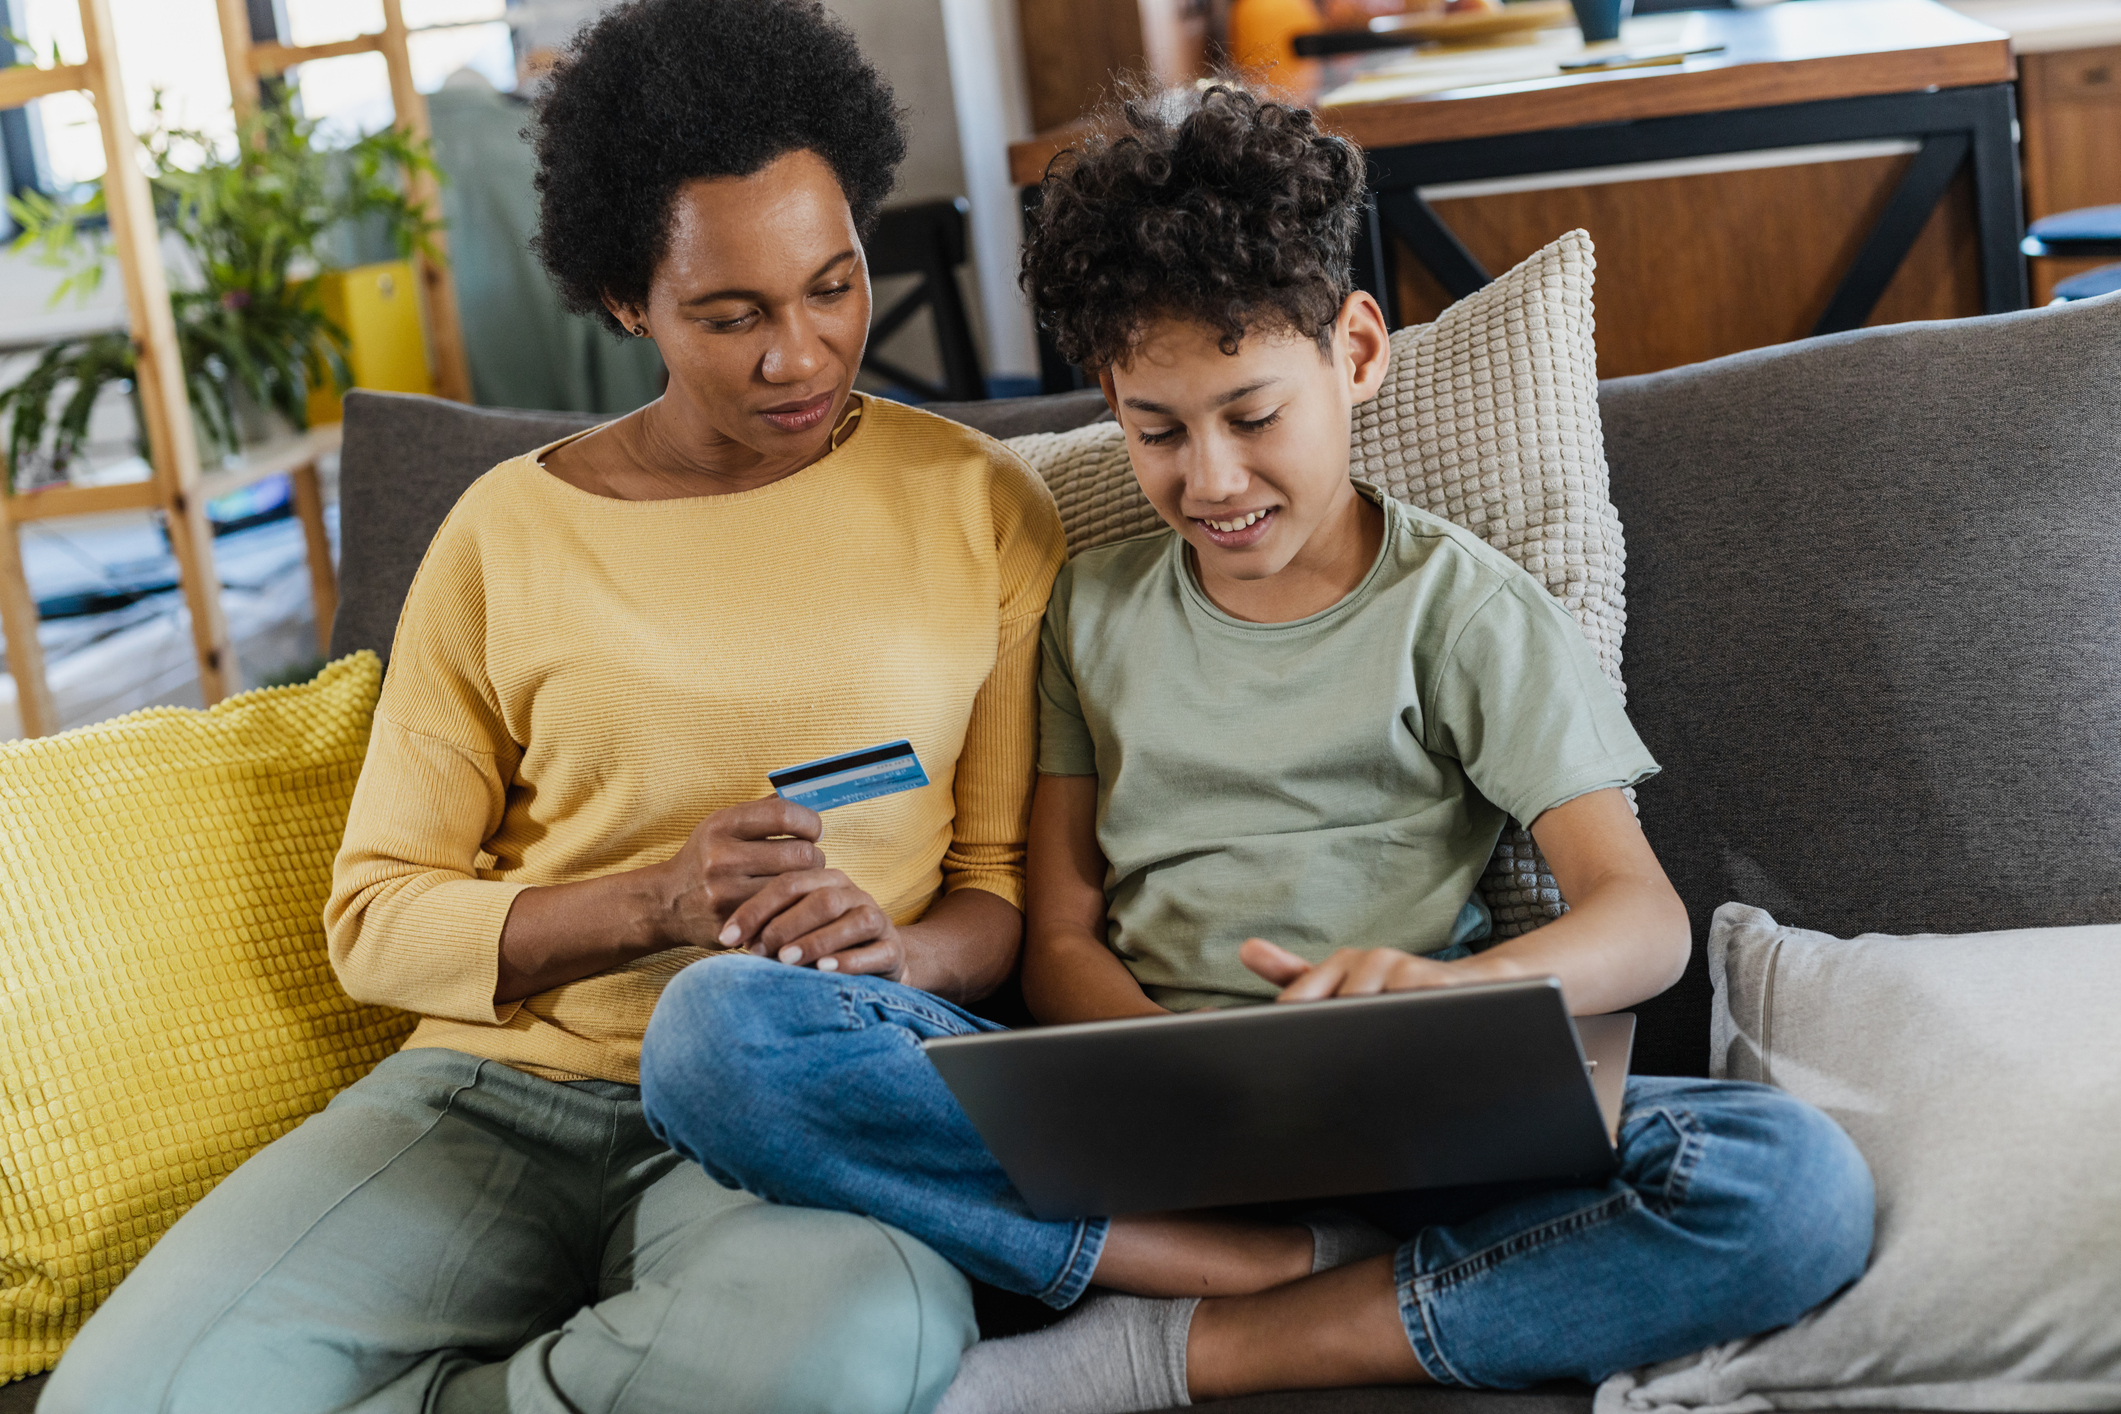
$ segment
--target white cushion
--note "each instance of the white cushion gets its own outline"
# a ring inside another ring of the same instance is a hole
[[[1622,700],[1621,643],[1625,625],[1623,536],[1610,499],[1599,416],[1592,293],[1595,264],[1590,237],[1578,229],[1561,237],[1426,325],[1405,327],[1391,335],[1392,362],[1381,394],[1355,411],[1353,472],[1409,503],[1472,530],[1523,566],[1574,614]],[[1008,443],[1045,477],[1056,496],[1071,554],[1158,528],[1162,523],[1132,478],[1123,429],[1109,421],[1058,434],[1027,434]],[[1564,911],[1558,888],[1527,833],[1514,824],[1505,831],[1481,888],[1502,939],[1530,930]]]
[[[1878,1195],[1876,1248],[1862,1279],[1794,1326],[1610,1379],[1598,1392],[1598,1414],[1870,1408],[1933,1410],[2061,1411],[2121,1409],[2121,939],[2121,925],[1846,940],[1781,925],[1760,909],[1728,903],[1715,914],[1708,950],[1715,995],[1711,1062],[1717,1077],[1770,1083],[1823,1109],[1848,1132],[1872,1168]]]

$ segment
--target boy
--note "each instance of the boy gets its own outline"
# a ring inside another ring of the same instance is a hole
[[[1032,814],[1023,986],[1031,1011],[1046,1024],[1552,974],[1579,1015],[1628,1007],[1676,981],[1690,953],[1689,922],[1621,794],[1655,769],[1572,620],[1522,571],[1471,535],[1349,480],[1351,410],[1382,386],[1389,354],[1382,312],[1346,274],[1362,188],[1361,156],[1303,113],[1224,87],[1127,106],[1124,135],[1055,164],[1025,258],[1024,283],[1070,358],[1096,370],[1163,531],[1083,554],[1060,574],[1044,627],[1039,783]],[[823,958],[836,977],[740,958],[700,964],[671,985],[648,1036],[643,1095],[659,1132],[718,1176],[780,1201],[860,1210],[919,1235],[972,1275],[1067,1307],[1092,1283],[1115,1290],[1045,1332],[975,1348],[940,1408],[1106,1413],[1270,1389],[1421,1381],[1497,1387],[1603,1375],[1787,1322],[1861,1273],[1871,1237],[1870,1177],[1846,1137],[1819,1113],[1765,1088],[1640,1077],[1630,1082],[1618,1177],[1600,1187],[1539,1190],[1467,1215],[1413,1201],[1370,1208],[1389,1233],[1342,1211],[1282,1224],[1203,1215],[1042,1223],[1031,1216],[907,1035],[953,1034],[993,1025],[862,970],[853,953]],[[1571,908],[1551,925],[1476,953],[1489,925],[1474,888],[1508,814],[1528,822]],[[775,889],[736,910],[733,932],[804,964],[824,950],[774,931]],[[684,1035],[713,1047],[712,1063],[671,1064]],[[742,1096],[775,1095],[780,1114],[745,1113]]]

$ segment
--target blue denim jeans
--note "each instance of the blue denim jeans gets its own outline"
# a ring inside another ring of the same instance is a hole
[[[1788,1323],[1860,1275],[1872,1244],[1873,1192],[1868,1168],[1844,1133],[1820,1112],[1766,1086],[1672,1078],[1631,1078],[1620,1133],[1620,1170],[1604,1184],[1383,1196],[1352,1205],[1404,1240],[1394,1259],[1400,1312],[1414,1353],[1439,1384],[1515,1389],[1562,1376],[1589,1380]],[[1074,1302],[1092,1280],[1109,1220],[1042,1221],[1033,1216],[919,1047],[924,1038],[1003,1029],[927,993],[873,978],[844,977],[733,954],[692,965],[666,988],[647,1031],[642,1060],[642,1098],[652,1131],[719,1181],[778,1203],[854,1211],[916,1235],[969,1275],[1061,1308]]]

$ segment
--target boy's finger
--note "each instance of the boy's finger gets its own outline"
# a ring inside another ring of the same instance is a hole
[[[1344,956],[1337,954],[1325,962],[1311,969],[1283,990],[1277,1002],[1296,1002],[1320,1000],[1336,995],[1346,974],[1347,964]]]
[[[1338,990],[1338,995],[1347,996],[1375,995],[1384,991],[1396,965],[1404,955],[1385,949],[1379,949],[1363,955],[1350,970],[1346,979]]]
[[[1310,964],[1304,959],[1265,939],[1250,938],[1240,948],[1239,959],[1247,968],[1268,981],[1284,987],[1296,980],[1309,970]]]

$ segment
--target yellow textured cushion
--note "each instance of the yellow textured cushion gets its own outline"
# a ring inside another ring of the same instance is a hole
[[[51,738],[0,745],[0,1334],[0,1381],[50,1368],[85,1317],[187,1208],[247,1157],[303,1119],[398,1046],[412,1018],[350,1001],[330,971],[321,919],[334,858],[367,744],[382,669],[372,653],[339,660],[308,685],[247,693],[205,712],[157,708]]]

